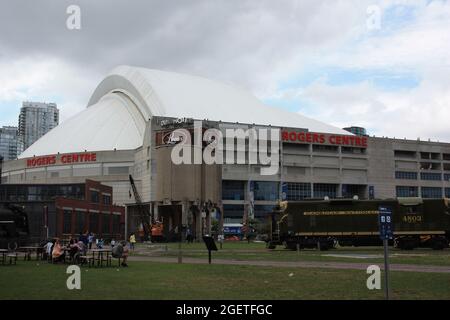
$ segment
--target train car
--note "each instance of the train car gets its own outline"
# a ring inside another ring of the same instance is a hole
[[[450,232],[450,216],[449,199],[398,198],[390,200],[363,200],[341,199],[310,201],[284,202],[275,209],[271,216],[271,235],[267,243],[269,248],[273,248],[277,245],[283,245],[288,249],[316,248],[324,250],[334,247],[338,244],[342,246],[370,246],[383,245],[379,237],[378,212],[379,206],[386,206],[392,209],[394,239],[389,243],[401,249],[412,249],[418,247],[429,247],[435,249],[448,248]]]
[[[26,245],[30,242],[30,237],[28,221],[28,217],[23,207],[15,205],[9,204],[0,204],[0,248],[3,249],[15,250],[17,247]]]

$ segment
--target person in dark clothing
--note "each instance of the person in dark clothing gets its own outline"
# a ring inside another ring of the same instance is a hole
[[[193,236],[190,228],[187,228],[186,233],[186,239],[187,243],[192,243],[193,241]]]
[[[127,261],[128,255],[128,249],[125,241],[121,241],[123,242],[119,242],[112,250],[112,256],[115,258],[121,258],[122,260],[121,266],[126,267],[128,267]]]
[[[88,239],[87,234],[82,234],[80,231],[78,240],[82,242],[86,245],[88,245]]]
[[[70,239],[69,245],[68,246],[70,259],[73,261],[74,259],[75,253],[76,255],[79,251],[79,248],[75,239]]]

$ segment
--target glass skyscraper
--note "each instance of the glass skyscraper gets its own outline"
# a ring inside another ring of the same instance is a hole
[[[17,159],[18,153],[18,128],[10,126],[5,126],[0,129],[0,155],[5,161]]]
[[[59,111],[55,103],[25,102],[23,104],[19,117],[19,153],[25,150],[41,137],[59,124]]]

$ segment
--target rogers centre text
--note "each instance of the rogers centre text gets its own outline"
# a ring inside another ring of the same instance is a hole
[[[53,155],[36,157],[27,159],[27,167],[35,167],[52,165],[78,163],[95,162],[97,161],[97,157],[96,153],[73,153],[75,154]]]
[[[367,147],[368,141],[367,137],[354,136],[348,135],[332,135],[317,133],[306,132],[290,131],[282,131],[281,136],[283,142],[306,143],[327,144],[348,146]]]

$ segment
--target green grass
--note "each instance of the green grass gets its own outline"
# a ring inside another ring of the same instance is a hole
[[[145,262],[131,262],[129,268],[82,268],[81,290],[67,290],[66,285],[66,266],[23,261],[18,261],[17,266],[0,266],[0,299],[210,299],[383,299],[383,290],[367,290],[366,285],[367,275],[364,270],[299,269],[245,266],[172,264]],[[391,272],[392,298],[397,299],[450,299],[450,274],[401,272]]]
[[[252,242],[248,243],[247,241],[227,241],[223,244],[222,249],[239,250],[253,250],[255,249],[264,250],[267,245],[263,242]],[[183,243],[181,247],[185,249],[198,250],[203,250],[206,248],[204,242],[196,242],[192,243]],[[178,249],[179,243],[155,243],[155,245],[163,245],[161,246],[167,245],[169,249]],[[217,247],[219,248],[219,244],[216,240]],[[138,246],[142,246],[140,243]]]
[[[230,242],[226,242],[221,250],[213,253],[213,258],[221,259],[244,260],[288,261],[313,261],[336,262],[361,262],[380,263],[384,262],[382,247],[345,247],[324,251],[319,251],[312,249],[301,250],[300,252],[282,249],[281,245],[275,250],[267,250],[264,243]],[[392,248],[389,250],[391,263],[425,265],[450,266],[450,249],[438,251],[427,249],[418,249],[407,251]],[[145,245],[140,245],[138,250],[131,254],[136,255],[167,256],[174,257],[178,255],[178,243],[170,243],[168,244],[158,244],[155,246],[163,246],[167,245],[168,251],[154,250],[147,250]],[[182,246],[183,256],[188,257],[207,259],[208,254],[203,243],[184,244]],[[360,254],[358,255],[378,255],[382,257],[367,258],[341,257],[327,256],[331,254],[346,255]]]

